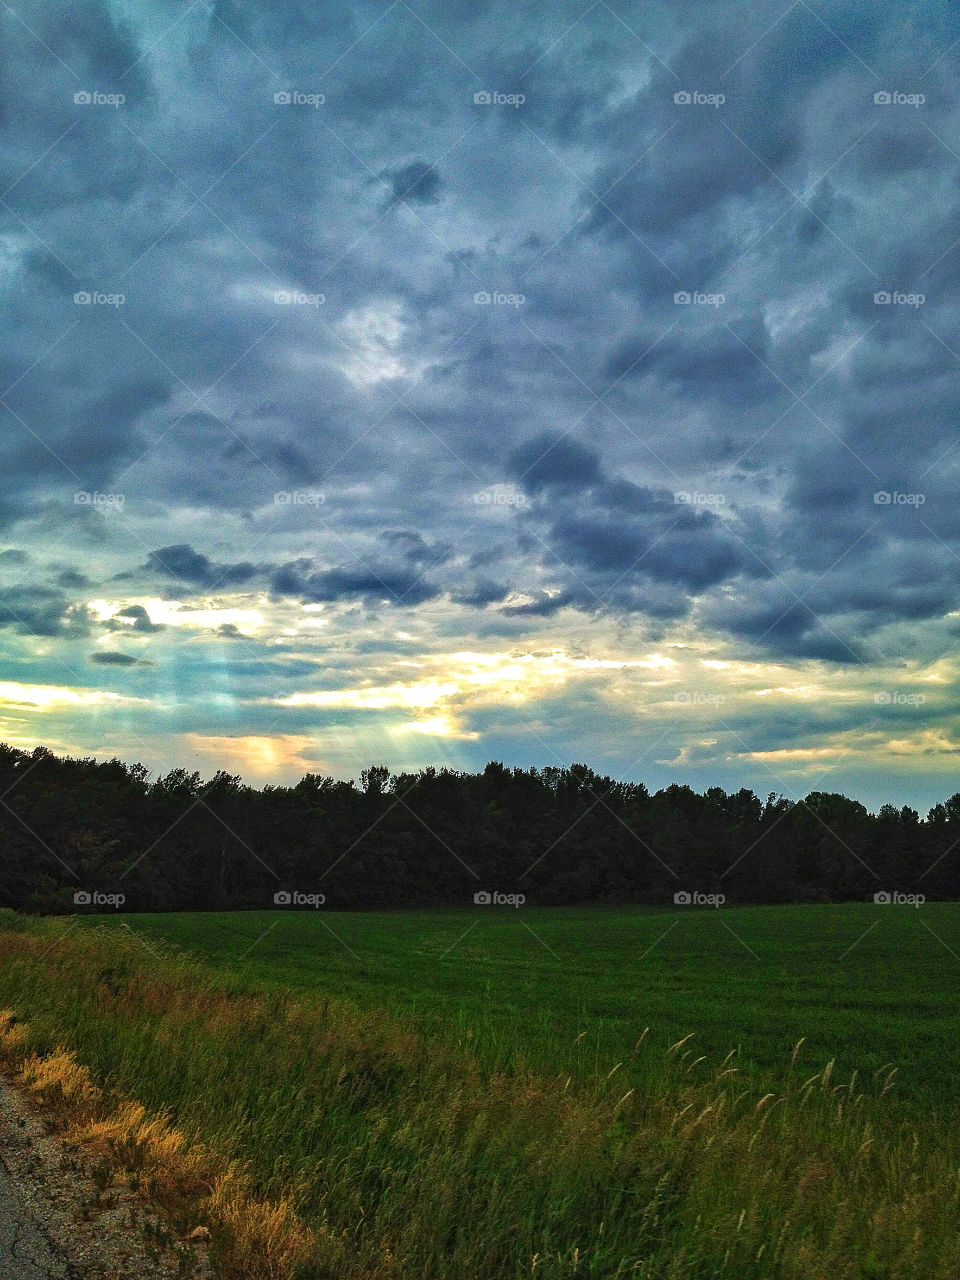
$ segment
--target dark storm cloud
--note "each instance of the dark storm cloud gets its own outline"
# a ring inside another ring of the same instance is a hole
[[[69,638],[87,636],[91,630],[91,615],[84,605],[73,602],[53,588],[37,587],[15,587],[0,592],[0,628],[11,628],[23,635]]]
[[[588,593],[584,592],[580,597],[575,591],[568,589],[553,593],[537,592],[535,598],[524,603],[504,606],[503,613],[508,617],[550,617],[568,606],[582,605]],[[585,607],[589,607],[589,601]]]
[[[414,565],[438,564],[447,559],[450,551],[449,545],[441,543],[428,544],[419,532],[407,529],[385,530],[380,536],[381,541],[385,543],[390,550],[403,560]]]
[[[399,169],[385,171],[381,176],[390,186],[389,204],[397,204],[404,201],[414,204],[430,205],[438,203],[443,183],[439,175],[431,165],[421,160],[417,160]]]
[[[879,656],[858,638],[856,632],[838,623],[836,630],[821,620],[810,602],[797,599],[792,593],[774,590],[764,602],[742,596],[721,601],[705,610],[705,620],[724,629],[753,646],[757,646],[756,653],[819,659],[841,664],[860,663]]]
[[[118,667],[143,666],[154,666],[155,664],[147,660],[137,658],[131,655],[117,651],[100,651],[89,655],[89,661],[95,665]]]
[[[654,626],[686,618],[776,656],[870,661],[884,627],[941,618],[959,606],[956,417],[960,309],[954,164],[957,11],[929,0],[907,12],[858,0],[803,6],[691,3],[626,13],[561,3],[532,16],[510,3],[394,6],[368,34],[370,15],[358,7],[82,2],[7,25],[12,47],[0,104],[9,125],[1,151],[3,300],[18,314],[0,361],[0,521],[26,546],[97,538],[112,577],[141,594],[236,594],[269,586],[276,598],[424,608],[435,601],[532,625],[569,611],[645,618]],[[38,635],[67,636],[88,625],[66,594],[86,585],[58,544],[56,586],[18,589],[0,623]],[[73,505],[73,493],[98,490],[125,496],[119,520]],[[500,509],[471,500],[476,491],[510,480],[526,501]],[[878,89],[925,94],[923,107],[874,104]],[[923,306],[874,304],[877,290],[923,292]],[[923,506],[874,505],[877,490],[924,495]],[[77,90],[125,95],[121,106],[74,103]],[[720,106],[675,103],[678,90],[725,95]],[[473,101],[489,90],[525,94],[520,107]],[[279,90],[326,96],[321,106],[274,102]],[[677,502],[677,493],[722,494],[721,505]],[[675,303],[681,293],[723,295],[722,304]],[[314,491],[313,504],[276,501],[296,486]],[[73,303],[79,293],[123,295],[123,303]],[[127,609],[135,632],[156,630],[147,613]]]
[[[588,594],[598,606],[610,590],[631,581],[662,583],[693,594],[741,574],[756,575],[756,570],[737,539],[713,511],[696,508],[697,493],[649,488],[607,475],[597,452],[569,440],[542,436],[522,447],[511,458],[511,472],[534,501],[524,518],[545,526],[544,540],[562,565],[587,574],[586,591],[570,590],[565,602],[582,602]],[[672,613],[683,612],[679,604]]]
[[[360,558],[356,564],[317,569],[312,557],[302,557],[275,567],[270,577],[270,589],[278,596],[296,596],[304,602],[330,602],[340,600],[361,600],[369,604],[382,602],[405,606],[419,605],[439,597],[445,588],[428,577],[431,572],[442,568],[450,559],[451,547],[443,542],[428,543],[417,531],[406,529],[389,529],[379,533],[373,552]]]
[[[183,581],[203,584],[210,580],[213,567],[209,558],[185,544],[177,544],[150,552],[145,568],[177,578]]]
[[[529,493],[537,494],[551,489],[576,491],[601,481],[600,460],[597,452],[568,437],[553,439],[545,435],[527,442],[515,451],[511,460],[511,472]]]
[[[72,569],[68,569],[60,571],[56,574],[55,579],[56,585],[65,589],[75,590],[85,588],[91,586],[90,581],[86,575]]]
[[[435,598],[441,594],[441,588],[427,581],[417,569],[383,563],[373,566],[343,567],[317,571],[305,571],[301,561],[278,567],[271,578],[271,588],[277,596],[295,596],[304,602],[330,602],[340,600],[362,600],[370,604],[382,602],[403,606],[414,606]]]
[[[129,624],[134,632],[143,633],[155,633],[165,629],[164,625],[153,623],[148,612],[142,605],[132,605],[124,608],[122,613],[114,616],[114,620],[125,624]]]
[[[507,584],[497,582],[487,577],[479,576],[471,585],[452,592],[451,597],[455,603],[479,607],[503,601],[509,593],[509,588]]]
[[[360,598],[370,601],[382,600],[405,605],[420,604],[439,595],[439,589],[426,581],[418,574],[412,571],[395,570],[388,566],[366,570],[335,569],[310,575],[306,580],[304,598],[316,601],[329,601],[345,598]]]
[[[142,570],[175,579],[184,583],[203,587],[221,586],[224,590],[248,583],[258,574],[258,568],[252,562],[241,562],[230,564],[217,564],[187,544],[176,544],[151,551]]]
[[[770,354],[770,340],[760,316],[752,316],[736,326],[742,332],[732,331],[719,317],[707,326],[699,325],[687,332],[674,332],[659,342],[641,363],[640,358],[651,347],[657,335],[651,334],[641,341],[630,339],[607,360],[603,375],[613,380],[635,376],[649,377],[653,374],[665,382],[679,398],[701,401],[705,396],[732,408],[776,396],[778,389],[775,377],[763,367]]]

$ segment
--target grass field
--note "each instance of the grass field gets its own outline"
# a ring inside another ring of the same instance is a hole
[[[926,907],[822,906],[662,912],[623,909],[439,911],[355,915],[287,912],[0,921],[0,1002],[26,1021],[0,1026],[0,1051],[49,1102],[73,1106],[79,1140],[97,1139],[131,1178],[169,1189],[182,1181],[181,1224],[209,1220],[224,1275],[271,1280],[604,1280],[628,1276],[643,1280],[956,1280],[960,1270],[960,1114],[956,1105],[960,907],[937,903]],[[168,1127],[147,1129],[130,1099]],[[217,1165],[232,1170],[226,1192],[209,1174]]]
[[[499,909],[322,914],[318,911],[125,916],[122,923],[147,939],[159,936],[251,980],[350,997],[363,1005],[415,1016],[424,1029],[451,1032],[493,1068],[521,1060],[540,1072],[608,1069],[628,1054],[646,1026],[654,1046],[662,1048],[694,1031],[697,1052],[720,1057],[739,1047],[741,1071],[751,1064],[776,1072],[804,1036],[803,1061],[816,1068],[835,1058],[837,1071],[868,1073],[891,1061],[898,1066],[897,1095],[923,1107],[954,1104],[960,1072],[960,906],[951,903],[909,907],[853,904],[660,911],[639,908]]]

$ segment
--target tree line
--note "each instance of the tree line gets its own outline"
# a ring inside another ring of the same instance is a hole
[[[729,903],[823,902],[872,899],[876,894],[921,894],[928,899],[960,897],[960,792],[932,808],[924,819],[912,808],[884,804],[875,815],[845,795],[815,791],[796,803],[773,792],[763,801],[752,791],[670,785],[652,794],[642,783],[617,781],[576,763],[567,768],[511,768],[494,761],[475,774],[442,768],[395,774],[373,765],[354,782],[308,773],[295,785],[254,788],[222,770],[209,780],[179,768],[152,780],[144,765],[59,757],[41,746],[30,752],[0,744],[0,905],[30,912],[211,910],[310,905],[343,910],[484,902],[483,894],[521,897],[530,905],[590,903],[669,905],[696,894],[721,896]]]

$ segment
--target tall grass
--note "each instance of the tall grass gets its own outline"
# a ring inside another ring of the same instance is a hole
[[[955,1034],[960,1016],[960,993],[942,943],[960,952],[960,903],[939,903],[897,912],[872,903],[662,911],[639,908],[538,908],[488,913],[481,909],[323,914],[319,912],[177,913],[104,917],[100,922],[150,941],[159,936],[250,981],[301,991],[339,993],[366,1007],[379,1006],[446,1038],[454,1027],[459,1044],[491,1071],[533,1069],[538,1075],[600,1073],[628,1056],[641,1030],[649,1024],[652,1062],[674,1041],[695,1029],[699,1051],[712,1059],[739,1045],[741,1072],[752,1062],[762,1072],[778,1074],[798,1037],[808,1035],[805,1053],[814,1065],[836,1057],[838,1071],[868,1074],[892,1059],[902,1065],[895,1088],[901,1103],[921,1115],[957,1105]]]
[[[901,1112],[889,1088],[889,1069],[865,1081],[834,1078],[832,1065],[804,1070],[802,1048],[769,1080],[742,1079],[734,1056],[711,1062],[697,1052],[695,1035],[659,1053],[644,1035],[620,1064],[594,1064],[567,1078],[525,1068],[493,1069],[442,1037],[425,1038],[400,1019],[343,1001],[246,985],[228,974],[113,932],[75,929],[58,942],[61,923],[0,932],[0,1000],[26,1022],[7,1025],[6,1056],[41,1096],[75,1110],[77,1139],[106,1145],[118,1161],[150,1168],[146,1181],[175,1201],[180,1178],[182,1220],[209,1224],[225,1270],[237,1275],[422,1280],[581,1280],[611,1277],[762,1280],[956,1280],[960,1271],[960,1136],[957,1126]],[[64,1095],[59,1079],[73,1080],[74,1102]]]

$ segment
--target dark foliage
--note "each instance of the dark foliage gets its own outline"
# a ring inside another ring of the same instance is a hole
[[[521,894],[532,904],[603,903],[673,904],[675,893],[723,894],[728,902],[838,901],[871,898],[878,892],[923,894],[928,898],[960,898],[960,792],[932,809],[924,821],[915,810],[884,805],[876,816],[841,794],[814,792],[796,804],[773,793],[764,801],[745,788],[732,795],[715,786],[702,794],[676,784],[651,795],[642,783],[617,782],[577,763],[569,768],[511,769],[492,761],[480,775],[428,768],[414,774],[392,775],[380,765],[363,771],[359,785],[309,773],[296,786],[254,789],[222,771],[208,781],[179,769],[151,782],[143,765],[57,757],[42,747],[29,753],[0,744],[0,906],[43,912],[110,909],[101,895],[123,895],[123,909],[139,911],[264,908],[280,893],[320,894],[335,909],[471,903],[478,891]]]

